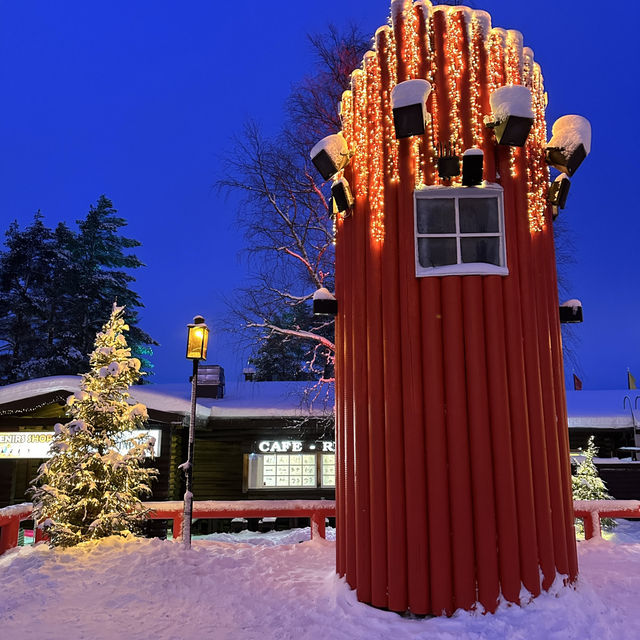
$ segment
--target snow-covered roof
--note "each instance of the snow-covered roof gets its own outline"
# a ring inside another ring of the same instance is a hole
[[[226,385],[224,399],[198,398],[197,407],[198,416],[202,418],[318,417],[330,415],[334,404],[333,387],[312,382],[267,382],[240,381]],[[567,391],[567,402],[570,428],[617,429],[633,427],[633,422],[630,405],[640,422],[640,390],[584,390],[580,391]],[[130,387],[130,392],[134,401],[144,404],[152,411],[171,413],[181,416],[189,414],[191,385],[186,383],[154,384]],[[59,391],[61,397],[79,392],[80,376],[56,376],[25,381],[0,387],[0,407],[36,398],[49,396]]]
[[[198,398],[197,413],[199,417],[227,417],[231,418],[254,417],[305,417],[330,415],[333,409],[334,397],[326,384],[316,390],[316,382],[257,382],[245,381],[226,385],[224,399]],[[131,387],[129,391],[134,401],[146,405],[149,410],[184,415],[189,414],[191,386],[187,382],[170,384],[151,384]],[[21,382],[0,387],[0,407],[59,392],[62,397],[76,393],[80,390],[80,376],[54,376]]]
[[[566,391],[569,428],[612,429],[631,428],[633,424],[633,419],[630,407],[632,407],[637,418],[640,419],[640,400],[638,400],[638,410],[635,409],[636,398],[640,398],[640,390],[583,390],[579,391]]]

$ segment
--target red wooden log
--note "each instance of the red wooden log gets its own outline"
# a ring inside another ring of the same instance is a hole
[[[388,608],[395,611],[404,611],[408,608],[407,589],[407,579],[408,567],[406,529],[406,494],[404,470],[404,436],[399,418],[402,414],[402,394],[403,376],[401,362],[398,356],[400,352],[400,325],[401,303],[399,292],[397,228],[397,216],[390,211],[385,214],[385,235],[381,248],[381,280],[384,285],[384,299],[382,307],[382,324],[383,332],[379,340],[383,353],[383,375],[385,383],[384,404],[385,436],[385,475],[387,480],[386,507],[388,598]],[[395,202],[397,187],[388,171],[384,173],[384,202]],[[381,60],[387,59],[390,31],[379,31],[378,42]],[[381,65],[381,81],[382,91],[390,95],[391,87],[390,69],[385,65]],[[386,145],[383,152],[384,167],[390,162],[389,149]],[[386,131],[392,136],[392,130],[386,125]]]
[[[366,367],[368,398],[364,400],[368,411],[368,449],[371,463],[369,467],[371,563],[371,604],[378,607],[387,607],[389,602],[388,583],[387,524],[387,482],[385,468],[385,445],[384,396],[385,384],[383,362],[383,351],[380,347],[383,333],[382,319],[383,307],[381,265],[382,241],[372,237],[370,231],[374,226],[376,213],[369,208],[369,215],[365,222],[363,233],[365,245],[366,301],[365,331],[363,333],[366,340]],[[368,78],[367,96],[371,111],[381,111],[384,107],[379,92],[375,94],[376,87],[371,85],[372,79]],[[369,192],[377,188],[374,175],[370,171],[369,178]]]
[[[345,437],[345,390],[344,347],[345,343],[344,334],[345,310],[343,277],[347,267],[343,255],[344,244],[342,231],[344,222],[340,215],[336,222],[336,233],[337,239],[335,253],[335,289],[338,302],[338,310],[335,322],[335,334],[336,338],[334,364],[336,411],[335,429],[336,447],[335,471],[336,475],[336,494],[339,498],[336,511],[336,531],[344,531],[345,525],[345,506],[346,502],[344,498],[346,488],[345,457],[342,453],[346,446]],[[338,575],[343,576],[346,571],[345,560],[344,537],[337,534],[336,547],[336,564]]]
[[[422,344],[422,358],[424,363],[423,402],[425,417],[425,453],[427,477],[427,499],[429,534],[429,552],[432,611],[452,614],[455,609],[453,603],[452,542],[450,530],[450,508],[449,469],[445,415],[443,355],[443,321],[441,297],[441,281],[436,278],[426,278],[421,281],[421,305],[424,334]]]
[[[497,537],[496,518],[496,490],[493,477],[494,467],[502,464],[502,460],[493,458],[490,424],[490,411],[487,375],[488,366],[485,345],[483,290],[483,280],[479,275],[462,278],[462,304],[464,316],[464,342],[467,385],[468,439],[469,459],[455,458],[460,465],[467,464],[471,469],[474,529],[478,599],[487,611],[494,612],[498,604],[500,589],[498,574],[498,559],[495,550],[501,540]],[[502,508],[499,502],[497,508]]]

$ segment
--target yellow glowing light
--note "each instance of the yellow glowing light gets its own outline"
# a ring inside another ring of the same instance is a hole
[[[369,201],[371,213],[371,231],[373,238],[377,241],[382,241],[384,237],[384,177],[383,156],[384,140],[382,122],[382,109],[380,97],[382,93],[381,80],[381,71],[378,56],[374,55],[366,58],[368,119],[369,126],[368,137],[370,165],[369,170]]]

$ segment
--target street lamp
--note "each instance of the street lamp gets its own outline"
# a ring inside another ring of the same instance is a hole
[[[188,334],[186,358],[193,360],[193,372],[191,380],[191,400],[188,453],[187,461],[179,467],[184,470],[185,480],[184,507],[182,529],[182,543],[187,547],[191,547],[191,529],[193,496],[192,489],[192,483],[194,452],[194,440],[196,405],[198,364],[201,359],[206,360],[209,330],[202,316],[195,316],[193,322],[187,325],[188,329]]]

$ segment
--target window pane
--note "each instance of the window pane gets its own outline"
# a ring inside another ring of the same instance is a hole
[[[500,239],[497,237],[479,237],[474,238],[461,238],[461,251],[463,263],[487,263],[500,266]]]
[[[433,234],[456,233],[455,222],[455,201],[451,198],[431,198],[425,199],[417,198],[416,202],[417,210],[417,226],[419,234]]]
[[[460,198],[458,204],[459,208],[460,230],[461,233],[496,233],[499,231],[498,220],[498,206],[497,199],[493,198]]]
[[[457,263],[457,259],[456,238],[418,238],[418,246],[419,262],[422,267],[427,268],[448,265]]]

